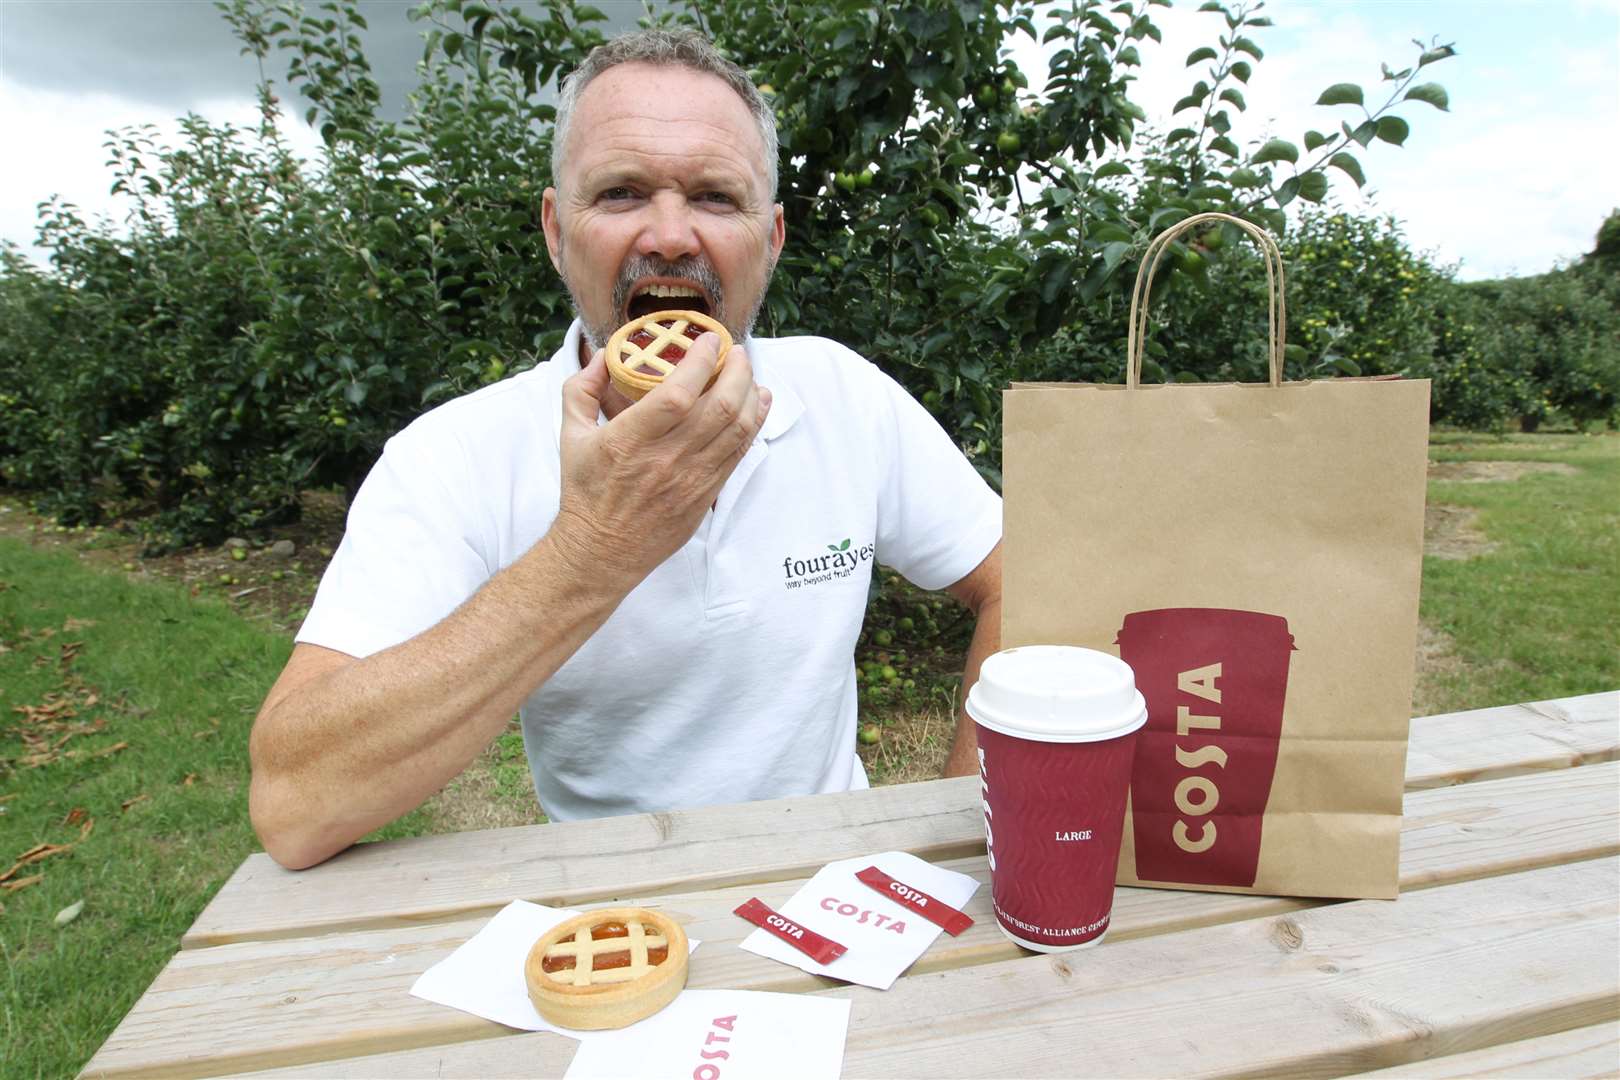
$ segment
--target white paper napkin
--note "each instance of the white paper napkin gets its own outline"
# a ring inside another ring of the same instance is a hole
[[[615,1031],[580,1031],[558,1027],[541,1018],[528,996],[523,966],[531,946],[546,930],[580,913],[572,909],[557,909],[515,900],[495,915],[478,933],[443,960],[424,971],[409,991],[416,996],[521,1030],[551,1031],[582,1040],[611,1036],[636,1029],[637,1025]],[[689,938],[689,953],[701,942]]]
[[[830,964],[822,964],[760,928],[740,942],[743,949],[814,973],[886,990],[940,936],[942,928],[855,878],[856,873],[872,865],[898,880],[960,910],[979,887],[976,878],[941,868],[905,852],[893,851],[827,864],[777,911],[787,918],[845,946],[848,951]]]
[[[564,1080],[768,1080],[836,1080],[841,1073],[850,1009],[850,1001],[803,995],[729,990],[687,990],[662,1011],[614,1034],[622,1037],[581,1042]]]

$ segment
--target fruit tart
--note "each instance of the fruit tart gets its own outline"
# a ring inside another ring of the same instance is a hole
[[[548,931],[532,946],[524,967],[529,997],[542,1018],[560,1026],[581,1031],[624,1027],[657,1012],[675,998],[686,984],[689,948],[683,928],[663,913],[645,908],[623,907],[594,910],[571,918]]]
[[[709,386],[722,369],[733,340],[722,323],[701,312],[686,310],[660,310],[632,319],[613,333],[606,346],[606,361],[610,377],[615,387],[632,400],[638,400],[662,381],[686,355],[693,342],[705,331],[713,331],[720,336],[719,356]]]

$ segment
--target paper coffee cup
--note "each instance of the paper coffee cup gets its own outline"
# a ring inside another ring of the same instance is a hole
[[[1129,665],[1109,654],[1072,646],[1028,646],[1002,651],[986,659],[966,701],[966,711],[977,724],[978,752],[994,910],[1000,929],[1017,944],[1039,951],[1061,951],[1096,944],[1105,934],[1110,918],[1136,734],[1148,712]]]

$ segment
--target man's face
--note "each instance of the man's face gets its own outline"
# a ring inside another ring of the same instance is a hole
[[[658,309],[681,308],[700,310],[719,318],[738,341],[751,329],[784,239],[783,209],[772,202],[758,127],[742,100],[719,77],[676,66],[616,65],[593,80],[581,94],[571,123],[563,173],[544,195],[542,218],[550,254],[569,290],[591,346],[597,349],[627,319]]]

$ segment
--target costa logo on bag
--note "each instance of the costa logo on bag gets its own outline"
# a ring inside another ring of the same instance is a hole
[[[1276,768],[1293,640],[1284,617],[1262,613],[1210,608],[1173,608],[1128,613],[1117,638],[1121,658],[1132,667],[1148,708],[1148,722],[1140,733],[1130,788],[1137,876],[1150,881],[1252,887],[1257,874],[1263,820]]]

